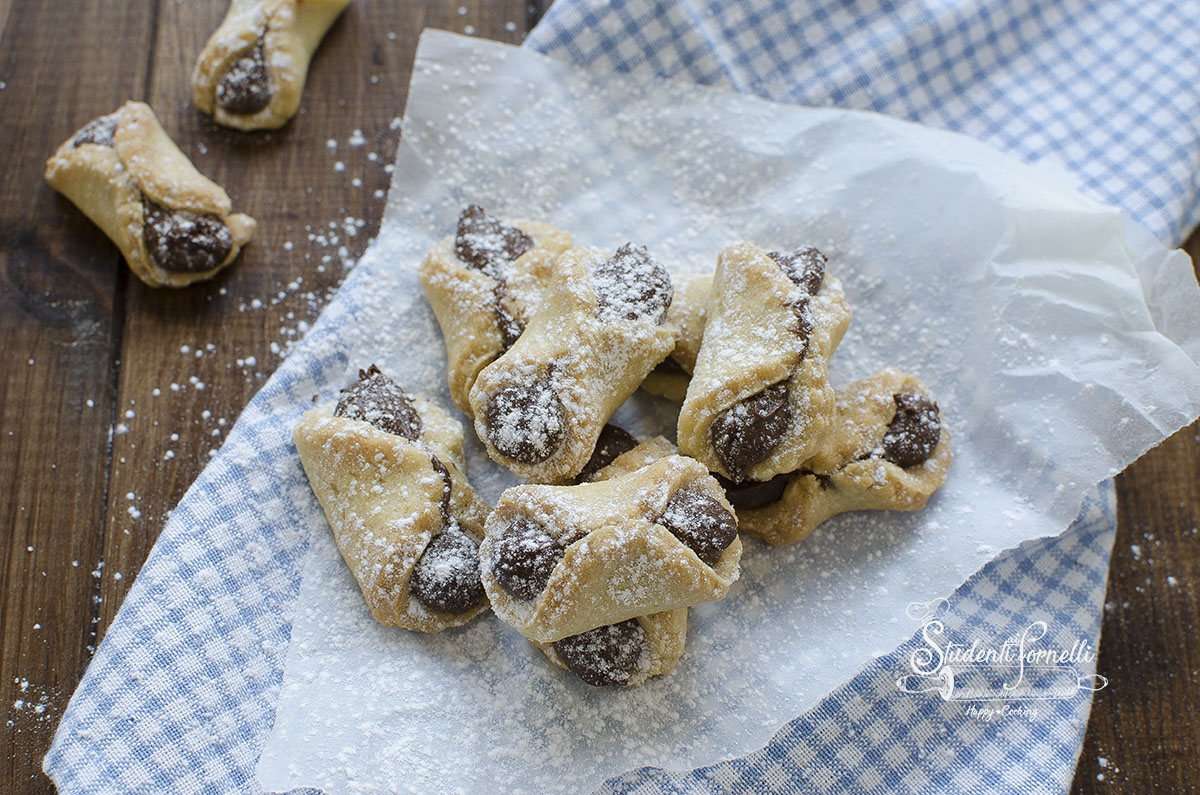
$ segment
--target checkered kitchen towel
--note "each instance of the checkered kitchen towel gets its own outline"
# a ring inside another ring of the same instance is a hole
[[[1200,122],[1200,0],[885,0],[869,3],[821,0],[559,0],[528,38],[525,46],[586,67],[688,79],[786,102],[876,111],[971,135],[1013,155],[1064,172],[1088,195],[1123,208],[1164,242],[1179,243],[1200,218]],[[923,640],[918,637],[873,664],[815,708],[782,729],[764,749],[745,758],[682,775],[642,769],[608,785],[615,791],[782,792],[1063,792],[1070,789],[1091,703],[1091,692],[1081,689],[1073,698],[1036,702],[1036,710],[999,716],[952,701],[901,693],[895,684]],[[1043,619],[1068,647],[1075,638],[1097,644],[1115,521],[1112,484],[1106,484],[1063,536],[1024,545],[988,565],[952,595],[944,625],[954,641],[975,634],[982,643],[1017,636],[1031,623]],[[1079,668],[1082,674],[1094,673],[1094,661]]]
[[[1200,6],[1198,0],[708,0],[558,0],[525,44],[546,54],[584,66],[690,79],[784,102],[875,111],[970,135],[1028,161],[1048,163],[1073,177],[1083,193],[1122,208],[1167,243],[1178,243],[1200,219]]]
[[[598,67],[638,69],[728,85],[785,100],[871,108],[974,134],[1030,159],[1050,159],[1077,175],[1085,190],[1123,206],[1164,239],[1175,239],[1195,221],[1196,108],[1200,89],[1194,58],[1200,13],[1193,2],[953,2],[827,2],[647,3],[562,0],[530,39],[531,46]],[[44,767],[64,792],[253,792],[255,763],[270,728],[290,631],[289,609],[299,589],[305,545],[289,492],[298,485],[263,464],[291,461],[289,410],[313,393],[322,372],[348,366],[334,354],[289,358],[249,405],[223,448],[174,512],[66,712]],[[607,784],[611,791],[1064,791],[1069,785],[1090,704],[1087,694],[1037,703],[1037,712],[993,717],[935,693],[902,694],[895,685],[925,641],[918,637],[881,658],[751,756],[681,775],[642,769]],[[935,613],[954,640],[995,643],[1042,619],[1060,648],[1082,639],[1095,647],[1115,522],[1111,486],[1089,498],[1076,525],[1058,538],[1028,543],[990,563]],[[357,311],[361,269],[352,275],[310,337],[308,350],[337,350],[321,341]],[[225,495],[233,492],[283,519],[269,532]]]
[[[919,633],[890,654],[881,657],[807,713],[782,728],[762,750],[742,758],[681,774],[646,768],[608,782],[603,791],[618,793],[902,793],[1059,793],[1069,791],[1090,710],[1090,690],[1080,688],[1064,699],[970,701],[944,700],[938,692],[906,693],[896,683],[912,671],[912,654],[931,648]],[[1028,542],[992,561],[962,585],[936,613],[945,630],[931,638],[944,649],[949,641],[995,648],[1009,638],[1018,638],[1035,622],[1046,622],[1048,647],[1067,649],[1084,640],[1093,654],[1099,634],[1107,569],[1115,531],[1114,497],[1111,482],[1086,499],[1078,520],[1059,537]],[[1094,673],[1094,660],[1078,667],[1077,685]],[[1009,675],[1000,686],[1017,682],[1017,676]]]

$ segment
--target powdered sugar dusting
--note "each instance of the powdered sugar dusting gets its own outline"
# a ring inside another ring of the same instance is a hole
[[[558,442],[566,430],[560,401],[553,389],[527,389],[520,392],[520,399],[507,390],[494,395],[489,405],[488,420],[489,437],[500,450],[513,451],[526,447],[532,449],[535,460],[542,460],[557,450]]]
[[[629,240],[644,241],[671,272],[710,271],[719,247],[739,238],[782,249],[808,241],[830,256],[859,318],[833,360],[835,385],[891,365],[919,374],[937,398],[956,445],[955,473],[921,513],[846,514],[822,525],[802,544],[782,550],[747,542],[740,579],[724,602],[693,608],[687,650],[676,671],[635,688],[595,690],[546,662],[542,653],[499,621],[484,620],[430,638],[386,630],[372,622],[309,497],[296,500],[313,539],[273,730],[257,774],[268,789],[312,785],[338,790],[434,789],[555,791],[594,789],[607,777],[644,764],[686,769],[753,749],[876,654],[910,635],[904,605],[944,595],[999,550],[1061,530],[1075,514],[1085,487],[1123,465],[1182,421],[1197,397],[1188,391],[1194,372],[1149,325],[1142,291],[1118,217],[967,140],[868,115],[783,107],[683,85],[580,73],[537,56],[485,42],[426,32],[414,74],[394,193],[380,237],[340,300],[351,302],[355,322],[320,333],[304,356],[402,369],[405,387],[448,403],[441,337],[411,269],[452,226],[465,201],[477,201],[503,217],[538,217],[610,252]],[[638,395],[617,420],[641,436],[673,426],[664,402]],[[513,481],[468,438],[468,475],[491,500]],[[328,399],[347,381],[349,364],[334,364],[312,388]],[[1170,372],[1172,390],[1161,390],[1164,374],[1126,365],[1151,360]],[[1039,274],[1039,291],[1016,295],[1015,282]],[[1074,311],[1086,291],[1096,313]],[[1132,417],[1118,439],[1110,438],[1120,416]],[[276,407],[282,415],[296,410],[292,395]]]

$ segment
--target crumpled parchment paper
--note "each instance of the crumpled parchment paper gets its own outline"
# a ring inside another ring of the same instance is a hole
[[[281,476],[295,479],[313,537],[273,730],[257,772],[266,789],[318,786],[328,791],[580,791],[642,764],[685,769],[749,752],[869,661],[913,633],[905,605],[945,595],[997,553],[1026,539],[1059,533],[1074,519],[1085,491],[1197,416],[1200,406],[1200,296],[1186,254],[1167,250],[1112,209],[1083,197],[1056,176],[1041,173],[970,139],[867,113],[793,107],[685,84],[587,73],[510,46],[427,31],[418,52],[386,218],[353,283],[363,307],[335,339],[346,368],[323,373],[313,386],[325,401],[373,361],[403,384],[449,406],[441,336],[415,276],[417,264],[434,241],[451,232],[460,207],[473,201],[500,215],[542,218],[573,233],[578,243],[613,248],[627,241],[644,243],[673,272],[711,271],[718,247],[740,238],[776,248],[815,244],[830,257],[829,271],[842,279],[856,315],[830,369],[836,385],[893,364],[917,374],[935,393],[955,441],[949,482],[923,512],[848,514],[829,521],[802,544],[779,550],[748,540],[741,579],[725,601],[693,609],[687,653],[675,672],[636,689],[593,689],[548,664],[538,650],[489,614],[463,629],[426,637],[374,623],[295,464]],[[639,435],[674,431],[674,407],[640,393],[618,413],[618,422]],[[467,422],[470,479],[490,501],[516,480],[487,459]]]

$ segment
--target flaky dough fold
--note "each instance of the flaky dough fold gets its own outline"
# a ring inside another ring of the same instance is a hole
[[[149,285],[179,287],[211,277],[234,260],[255,231],[255,220],[246,215],[232,212],[232,201],[220,186],[203,176],[168,136],[147,104],[128,101],[112,114],[93,121],[60,147],[48,161],[44,178],[99,226],[121,251],[133,272]],[[230,252],[216,267],[200,272],[163,270],[151,256],[145,238],[145,197],[169,211],[215,216],[228,228],[232,244]],[[103,134],[86,135],[89,129],[102,128]],[[108,143],[95,142],[100,138],[107,138]]]
[[[433,455],[445,466],[451,479],[450,514],[461,529],[476,541],[481,540],[489,506],[470,486],[464,474],[462,426],[436,405],[420,398],[412,398],[423,423],[418,443],[379,429],[364,421],[333,416],[331,405],[306,412],[294,432],[295,443],[310,484],[324,510],[338,546],[361,589],[372,615],[383,624],[424,632],[435,632],[467,623],[487,607],[486,599],[468,612],[455,614],[429,609],[410,596],[409,581],[414,568],[429,543],[446,526],[441,510],[445,479],[435,468]]]

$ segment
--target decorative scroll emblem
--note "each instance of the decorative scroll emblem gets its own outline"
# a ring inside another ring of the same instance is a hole
[[[905,610],[909,618],[920,622],[922,643],[905,659],[906,669],[895,683],[902,692],[917,694],[936,693],[945,701],[980,702],[1022,702],[1069,699],[1082,691],[1099,691],[1108,685],[1107,678],[1094,674],[1080,674],[1077,665],[1094,663],[1097,654],[1087,639],[1077,639],[1069,649],[1040,647],[1038,643],[1049,631],[1045,621],[1034,621],[1021,632],[997,646],[974,640],[968,645],[956,642],[949,636],[939,612],[948,604],[944,598],[928,602],[913,602]],[[999,707],[968,707],[972,713],[989,720],[993,717],[1017,713],[1034,718],[1037,710],[1004,704]]]

